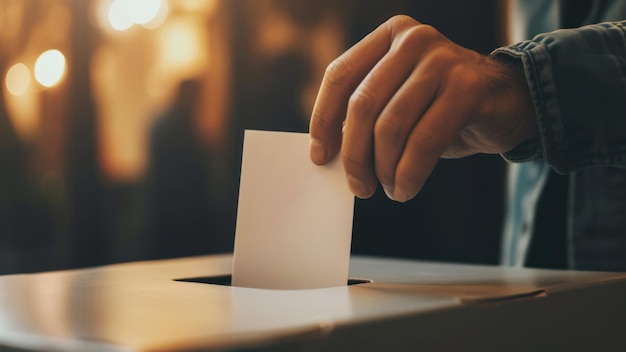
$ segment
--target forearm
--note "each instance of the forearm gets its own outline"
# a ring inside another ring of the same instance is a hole
[[[539,128],[540,138],[536,144],[529,143],[502,155],[509,160],[520,161],[541,157],[558,172],[567,173],[586,167],[600,165],[626,166],[626,21],[587,26],[570,30],[562,30],[537,36],[532,40],[497,49],[492,55],[496,57],[517,60],[525,74],[530,90]]]

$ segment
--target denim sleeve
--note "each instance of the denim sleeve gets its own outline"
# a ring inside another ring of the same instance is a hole
[[[601,23],[573,29],[561,30],[539,35],[533,39],[497,49],[491,54],[494,58],[512,62],[523,69],[531,92],[541,138],[523,143],[502,156],[509,161],[525,161],[543,157],[545,161],[559,173],[567,173],[591,166],[626,166],[626,21]]]

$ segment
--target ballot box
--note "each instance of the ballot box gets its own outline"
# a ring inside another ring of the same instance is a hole
[[[291,290],[274,290],[234,287],[230,285],[232,255],[226,254],[168,260],[128,263],[88,269],[0,276],[0,350],[71,351],[206,351],[219,350],[324,351],[328,350],[417,351],[626,351],[626,274],[523,269],[438,263],[367,257],[351,257],[350,279],[345,286],[319,289]]]

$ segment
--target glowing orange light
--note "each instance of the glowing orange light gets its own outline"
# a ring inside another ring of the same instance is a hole
[[[11,94],[15,96],[22,96],[27,92],[30,85],[31,75],[30,71],[26,65],[22,63],[17,63],[10,68],[7,72],[5,81],[7,90]]]
[[[201,69],[209,60],[208,52],[209,50],[206,45],[205,33],[203,30],[203,23],[190,17],[182,17],[175,20],[169,21],[162,29],[160,33],[161,57],[163,68],[167,68],[171,72],[178,72],[181,76],[190,77],[198,73]]]
[[[64,56],[59,50],[48,50],[41,54],[36,60],[34,69],[35,79],[42,85],[46,87],[51,87],[59,83],[65,72],[66,61]]]

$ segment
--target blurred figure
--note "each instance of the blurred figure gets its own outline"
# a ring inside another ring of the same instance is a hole
[[[59,246],[55,244],[57,229],[51,204],[38,187],[27,162],[28,150],[18,138],[5,110],[0,107],[0,274],[37,271],[49,268],[57,264],[55,260],[57,256],[56,250]]]
[[[156,120],[151,130],[149,145],[149,163],[145,189],[146,199],[145,207],[144,246],[148,258],[163,258],[205,254],[226,251],[231,247],[232,238],[216,237],[224,233],[216,230],[218,223],[226,220],[220,217],[220,209],[215,209],[209,193],[209,173],[208,156],[194,130],[194,120],[200,89],[198,81],[185,81],[180,84],[177,96],[171,108]]]
[[[244,129],[256,129],[295,132],[306,132],[308,128],[308,117],[300,105],[300,95],[311,75],[311,64],[305,55],[294,50],[289,50],[269,59],[260,61],[253,70],[259,74],[254,81],[248,85],[249,95],[246,100],[248,106],[246,117],[244,121]]]

